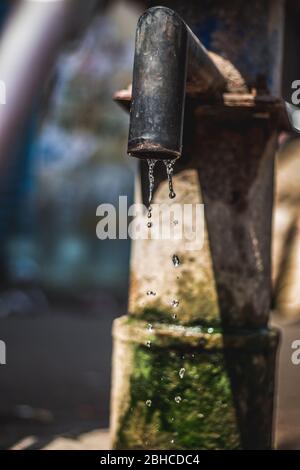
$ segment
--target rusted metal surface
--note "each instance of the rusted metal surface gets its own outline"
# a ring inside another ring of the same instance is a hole
[[[270,119],[273,127],[278,128],[278,131],[282,130],[291,131],[291,126],[289,122],[284,101],[280,98],[275,98],[269,95],[257,95],[254,93],[223,93],[221,101],[217,103],[211,103],[207,98],[191,96],[187,89],[187,97],[189,101],[193,103],[192,107],[196,118],[203,117],[207,115],[212,115],[234,120],[239,120],[244,118],[265,119]],[[114,100],[120,104],[125,110],[129,111],[131,102],[131,85],[126,89],[120,90],[114,94]]]
[[[199,119],[195,132],[194,144],[197,149],[192,162],[197,165],[204,204],[222,321],[224,328],[256,328],[266,326],[269,317],[271,293],[271,233],[273,194],[274,157],[277,146],[278,132],[270,128],[270,120],[245,119],[239,123],[206,116],[205,124]]]
[[[186,22],[205,47],[231,62],[241,74],[250,91],[253,87],[263,93],[267,93],[277,97],[281,96],[281,75],[283,40],[284,0],[264,0],[247,2],[242,0],[207,0],[184,2],[180,0],[162,0],[158,2],[150,0],[146,4],[151,7],[158,4],[174,9]]]

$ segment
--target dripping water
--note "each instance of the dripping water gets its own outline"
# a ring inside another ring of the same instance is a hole
[[[176,197],[173,186],[173,179],[174,165],[176,160],[164,160],[164,165],[165,163],[167,173],[169,188],[169,198],[172,199]]]
[[[154,177],[154,171],[156,160],[151,159],[147,159],[148,167],[149,192],[148,201],[148,215],[147,213],[148,220],[147,227],[151,229],[152,225],[151,219],[152,217],[152,206],[151,206],[153,194],[155,178]],[[173,200],[176,196],[173,186],[173,177],[175,160],[163,160],[165,165],[167,174],[169,190],[169,198]],[[178,256],[175,253],[172,257],[172,262],[175,268],[180,265],[180,261]],[[170,305],[174,308],[177,308],[179,305],[179,300],[173,299]],[[185,369],[181,368],[179,372],[179,376],[182,380],[185,373]],[[182,400],[181,396],[175,396],[175,401],[178,405]],[[154,296],[157,294],[150,290],[146,292],[148,296]],[[152,328],[152,324],[148,324],[147,327],[149,332],[153,331]],[[148,340],[145,345],[149,348],[151,348],[151,341]],[[151,400],[147,400],[146,403],[149,408],[152,404]],[[178,317],[174,312],[172,316],[174,320]],[[178,220],[174,220],[174,225],[178,224]],[[173,445],[174,440],[170,441]]]
[[[149,220],[146,227],[150,228],[152,227],[152,223],[150,219],[152,218],[152,208],[151,204],[153,195],[154,185],[155,180],[154,175],[154,168],[157,160],[151,159],[147,159],[148,167],[149,192],[148,201],[148,212],[147,216]],[[172,199],[176,197],[173,186],[173,175],[174,169],[175,159],[171,160],[163,160],[166,168],[169,188],[169,198]],[[178,221],[175,221],[174,224],[178,223]]]
[[[156,162],[156,160],[152,159],[147,159],[148,167],[149,190],[148,205],[148,213],[147,215],[149,220],[147,224],[147,228],[151,228],[152,224],[150,220],[152,216],[152,209],[151,205],[153,194],[154,184],[155,180],[154,175],[154,169]]]

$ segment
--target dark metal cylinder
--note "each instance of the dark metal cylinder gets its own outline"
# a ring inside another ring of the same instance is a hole
[[[132,101],[131,105],[128,150],[129,155],[141,158],[170,159],[175,159],[181,156],[183,127],[185,92],[187,84],[199,93],[212,93],[225,88],[225,80],[199,41],[179,16],[172,10],[162,7],[155,7],[146,11],[141,17],[137,25],[133,78]]]

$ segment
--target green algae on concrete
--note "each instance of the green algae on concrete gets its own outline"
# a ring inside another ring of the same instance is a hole
[[[212,334],[204,333],[201,343],[201,329],[191,328],[184,341],[176,341],[175,335],[171,338],[172,344],[159,339],[159,325],[153,325],[153,329],[147,331],[147,324],[122,319],[125,331],[125,335],[129,334],[133,341],[129,341],[131,350],[130,357],[131,365],[128,377],[129,384],[127,388],[129,396],[124,400],[122,412],[118,417],[114,442],[114,449],[240,449],[239,433],[232,399],[230,381],[227,375],[223,354],[221,349],[203,350],[206,338],[207,343],[216,339],[216,344],[220,345],[220,333]],[[122,333],[115,341],[124,341],[125,337]],[[191,330],[195,331],[196,342],[191,336]],[[136,334],[140,327],[141,335]],[[198,347],[194,346],[198,341]]]
[[[232,404],[230,385],[224,366],[223,358],[221,353],[214,353],[202,354],[189,352],[183,355],[181,350],[150,350],[145,346],[134,346],[134,363],[133,370],[130,380],[130,398],[127,410],[121,420],[115,448],[123,449],[239,449],[239,434],[237,430],[235,414]],[[184,368],[184,374],[181,379],[179,374]]]
[[[113,445],[115,449],[251,449],[256,448],[263,449],[272,448],[272,437],[270,423],[273,403],[275,354],[278,342],[278,331],[266,329],[256,331],[225,334],[219,329],[191,326],[169,325],[157,322],[150,324],[134,318],[126,316],[114,321],[114,353],[112,423]]]
[[[173,298],[179,299],[179,304],[178,308],[171,308],[170,303],[167,303],[158,296],[150,296],[143,301],[134,305],[134,310],[129,312],[132,317],[138,317],[142,320],[150,322],[158,322],[170,324],[187,325],[191,326],[196,325],[200,325],[204,327],[212,327],[217,328],[221,326],[221,321],[216,293],[214,287],[204,279],[195,279],[193,275],[189,270],[184,268],[184,260],[182,270],[174,283],[174,289]],[[185,259],[182,254],[181,259]]]

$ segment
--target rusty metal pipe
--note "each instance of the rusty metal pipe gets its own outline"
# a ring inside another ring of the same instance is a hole
[[[128,154],[139,158],[170,159],[175,159],[181,156],[182,146],[185,96],[187,89],[190,94],[219,96],[226,88],[226,80],[209,56],[205,48],[182,19],[173,10],[163,7],[154,7],[147,10],[140,18],[137,26],[133,75],[132,100],[130,114],[130,124],[128,144]]]

